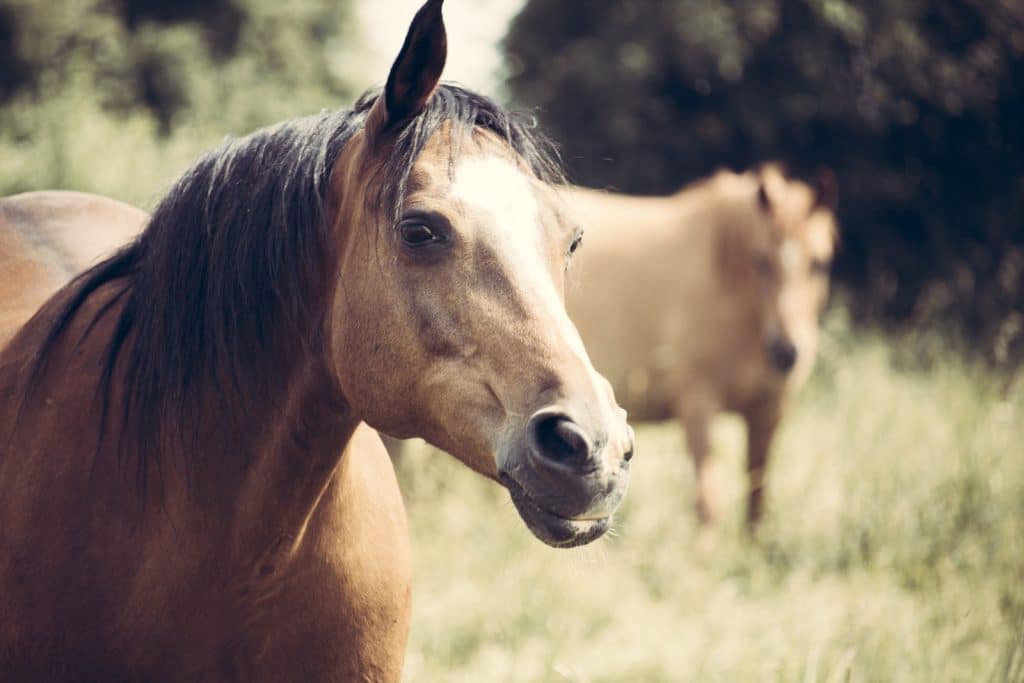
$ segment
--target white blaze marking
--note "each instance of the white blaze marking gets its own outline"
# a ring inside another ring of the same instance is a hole
[[[824,220],[814,221],[808,232],[808,236],[812,252],[819,258],[829,258],[833,250],[834,242],[834,234],[832,225]]]
[[[452,194],[459,199],[469,204],[495,212],[506,211],[525,210],[535,216],[537,212],[535,197],[529,179],[518,167],[509,160],[495,156],[471,156],[460,161],[455,171]]]
[[[494,156],[469,157],[458,163],[454,176],[451,194],[480,219],[477,223],[481,233],[475,238],[487,241],[517,275],[516,280],[537,282],[537,278],[550,278],[543,261],[543,237],[539,217],[539,207],[529,178],[509,160]]]
[[[501,263],[497,267],[506,268],[517,291],[513,294],[533,313],[540,335],[551,348],[566,348],[579,359],[596,401],[595,405],[600,421],[609,426],[620,423],[615,404],[606,400],[600,377],[593,367],[580,337],[557,293],[553,277],[562,277],[561,267],[556,273],[551,273],[549,246],[535,192],[535,181],[509,160],[495,156],[466,157],[456,165],[451,194],[473,213],[479,233],[475,239],[488,241]],[[605,513],[601,505],[610,503],[609,499],[596,502],[594,510]],[[613,431],[611,443],[618,444],[622,434]],[[617,448],[605,448],[606,459],[616,452]]]
[[[485,219],[477,222],[481,232],[475,239],[486,240],[513,275],[510,280],[517,285],[525,302],[535,307],[539,315],[556,324],[565,343],[584,359],[588,358],[578,334],[572,325],[554,287],[546,253],[546,242],[533,180],[510,160],[497,156],[470,156],[459,161],[455,169],[451,194],[469,209]]]
[[[780,261],[784,271],[791,273],[795,271],[799,268],[801,261],[801,250],[799,245],[794,239],[785,239],[780,248]]]

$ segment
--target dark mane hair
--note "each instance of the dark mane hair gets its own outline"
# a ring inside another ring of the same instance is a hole
[[[352,110],[329,112],[286,122],[225,143],[189,168],[158,205],[147,227],[131,245],[83,274],[70,285],[73,292],[57,313],[30,369],[30,386],[37,386],[52,349],[89,296],[106,283],[123,281],[124,287],[96,316],[93,325],[119,300],[124,300],[113,334],[107,345],[101,387],[105,428],[115,363],[124,363],[123,420],[132,427],[129,446],[138,450],[140,482],[146,479],[147,460],[175,446],[187,452],[199,414],[196,399],[201,388],[212,388],[226,420],[245,410],[247,396],[268,396],[280,381],[295,350],[316,351],[322,344],[326,283],[336,269],[326,210],[330,176],[341,151],[363,124],[379,93],[364,93]],[[397,218],[412,166],[429,139],[446,123],[451,127],[453,144],[481,128],[507,142],[542,181],[562,182],[557,156],[529,119],[508,111],[491,100],[454,85],[440,84],[422,112],[400,130],[375,182],[379,192],[377,199]]]

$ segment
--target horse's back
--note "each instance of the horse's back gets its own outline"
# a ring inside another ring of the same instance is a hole
[[[70,191],[38,191],[20,194],[0,199],[0,222],[6,230],[16,230],[38,247],[47,246],[55,257],[59,257],[65,266],[77,272],[105,257],[137,235],[150,217],[145,211],[120,201],[94,194]]]
[[[148,219],[148,213],[127,204],[101,196],[71,191],[42,191],[20,194],[0,199],[0,346],[4,343],[38,310],[41,305],[78,273],[107,256],[136,236]]]
[[[612,382],[616,396],[634,419],[659,420],[674,416],[679,387],[686,383],[686,369],[697,357],[712,353],[720,356],[722,343],[729,342],[717,334],[715,317],[723,302],[712,237],[719,200],[716,188],[698,187],[679,195],[653,198],[584,191],[573,192],[569,206],[586,233],[566,294],[567,306],[596,368]]]

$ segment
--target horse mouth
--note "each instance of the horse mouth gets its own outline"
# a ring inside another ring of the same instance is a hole
[[[570,548],[588,544],[603,535],[610,527],[612,515],[595,518],[568,518],[540,505],[526,493],[522,486],[506,473],[502,473],[499,477],[502,484],[508,489],[512,501],[526,525],[537,538],[550,546],[558,548]]]

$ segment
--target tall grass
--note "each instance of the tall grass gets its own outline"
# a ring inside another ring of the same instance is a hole
[[[770,472],[769,517],[757,543],[746,540],[740,530],[743,488],[742,429],[737,420],[722,419],[713,434],[729,510],[723,524],[709,535],[698,532],[691,511],[693,480],[680,432],[674,424],[640,426],[631,489],[613,536],[584,549],[556,552],[530,537],[499,487],[472,474],[446,456],[421,447],[404,460],[400,472],[412,526],[416,583],[406,679],[458,681],[1024,681],[1024,384],[932,349],[925,361],[906,344],[894,346],[868,333],[853,335],[835,315],[814,379],[792,406],[777,441]]]

